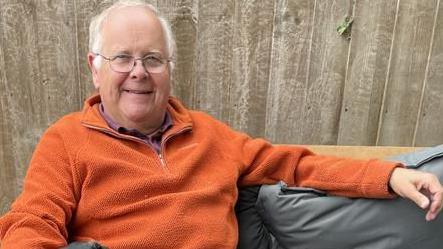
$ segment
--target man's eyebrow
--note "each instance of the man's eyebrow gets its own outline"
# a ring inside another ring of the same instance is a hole
[[[141,53],[141,57],[154,56],[163,58],[167,57],[159,50],[156,49],[152,50],[148,50]],[[122,56],[120,55],[135,56],[127,50],[125,49],[120,49],[122,50],[117,49],[109,55],[111,57]]]
[[[130,53],[125,50],[121,51],[119,51],[113,52],[113,54],[114,56],[119,55],[130,55]]]
[[[163,57],[163,54],[160,52],[155,51],[151,51],[147,53],[144,55],[144,57],[147,56],[153,55],[161,57]]]
[[[145,53],[146,55],[153,54],[158,54],[162,55],[162,52],[160,50],[154,49],[152,50],[146,51]]]
[[[111,47],[109,51],[112,55],[129,55],[131,54],[127,48],[120,46],[114,46],[116,47]]]

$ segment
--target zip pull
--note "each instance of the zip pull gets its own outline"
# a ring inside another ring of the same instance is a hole
[[[169,173],[169,171],[167,167],[166,162],[162,154],[160,153],[162,152],[158,153],[158,156],[160,160],[161,164],[162,167],[161,167],[165,173]]]
[[[162,166],[166,168],[166,164],[163,157],[161,153],[158,153],[159,158],[161,162]]]

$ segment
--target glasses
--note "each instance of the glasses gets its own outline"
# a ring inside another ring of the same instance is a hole
[[[163,73],[166,69],[167,63],[171,61],[170,59],[165,59],[158,55],[154,54],[150,54],[143,57],[136,58],[132,56],[128,55],[118,55],[111,57],[106,57],[98,53],[95,53],[96,56],[100,56],[109,62],[111,70],[120,73],[127,73],[131,72],[136,64],[136,61],[139,60],[141,61],[144,68],[148,73],[155,74]]]

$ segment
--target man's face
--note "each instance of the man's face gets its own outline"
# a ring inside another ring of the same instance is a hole
[[[170,78],[168,66],[162,73],[153,74],[149,73],[144,69],[140,60],[137,61],[132,71],[128,73],[119,73],[112,70],[107,61],[103,59],[101,66],[92,70],[93,74],[94,85],[99,91],[106,113],[112,117],[118,124],[128,128],[135,128],[147,133],[161,125],[165,112],[170,91]],[[108,58],[118,55],[129,55],[139,58],[152,53],[160,54],[163,58],[167,59],[167,51],[162,28],[157,18],[148,9],[137,7],[125,7],[112,12],[103,23],[102,32],[102,49],[100,53]],[[89,54],[90,65],[95,55]]]

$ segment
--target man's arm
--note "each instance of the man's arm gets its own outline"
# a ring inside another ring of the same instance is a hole
[[[376,198],[394,198],[394,193],[414,201],[421,207],[426,208],[430,207],[426,219],[433,220],[442,208],[442,186],[433,174],[404,169],[400,163],[389,162],[377,160],[357,160],[327,156],[316,155],[305,148],[294,146],[273,146],[263,140],[251,139],[244,139],[243,147],[244,162],[246,166],[244,173],[239,182],[240,185],[268,184],[280,180],[284,180],[290,185],[295,185],[320,189],[334,195],[353,197]],[[430,201],[421,194],[420,190],[430,191]],[[426,205],[423,198],[429,201]]]
[[[385,146],[381,147],[375,146],[342,146],[320,145],[308,145],[308,148],[319,154],[326,155],[331,155],[364,159],[375,158],[384,158],[394,156],[398,156],[405,153],[411,153],[419,150],[428,151],[418,147],[395,147]],[[431,205],[429,212],[430,216],[427,215],[427,220],[431,220],[436,217],[430,214],[435,212],[440,212],[442,204],[439,209],[438,207],[439,199],[441,199],[441,188],[437,178],[432,175],[428,175],[426,176],[411,172],[418,172],[414,170],[408,171],[399,170],[408,174],[414,174],[407,178],[413,177],[414,180],[417,177],[430,177],[430,180],[433,187],[433,194],[434,206]],[[430,203],[428,198],[430,193],[424,195],[417,191],[416,190],[415,186],[422,185],[425,183],[412,183],[412,188],[408,188],[405,190],[398,190],[396,191],[400,196],[405,197],[404,191],[413,191],[410,193],[415,193],[414,201],[417,205],[422,206],[426,209],[428,205],[425,203]],[[409,159],[408,165],[414,165],[424,160],[428,160],[429,154],[427,153],[420,152],[420,156],[414,156],[413,159]],[[399,183],[399,187],[406,186],[411,186],[403,181]],[[391,179],[390,185],[395,184],[397,178],[395,177]],[[396,168],[397,173],[392,176],[404,175],[402,174],[397,174],[398,170]],[[440,150],[434,148],[436,152],[440,153]],[[405,176],[398,180],[405,180]],[[400,158],[396,158],[395,161]],[[393,190],[391,185],[391,190]]]
[[[300,146],[274,146],[261,139],[252,139],[244,142],[242,153],[244,168],[241,173],[239,184],[241,186],[247,186],[263,184],[273,184],[281,180],[285,181],[288,185],[314,188],[326,191],[332,195],[351,197],[378,198],[391,198],[395,196],[389,189],[388,182],[394,168],[401,167],[401,163],[387,162],[376,160],[356,160],[348,158],[342,158],[331,156],[316,155],[304,147]]]
[[[71,220],[72,212],[76,205],[73,182],[73,176],[70,165],[70,161],[68,157],[61,137],[55,130],[50,128],[43,136],[35,151],[28,170],[24,183],[23,191],[11,207],[11,211],[0,219],[0,236],[2,243],[2,248],[6,249],[11,248],[60,248],[66,245],[66,239],[69,235],[65,225]]]

